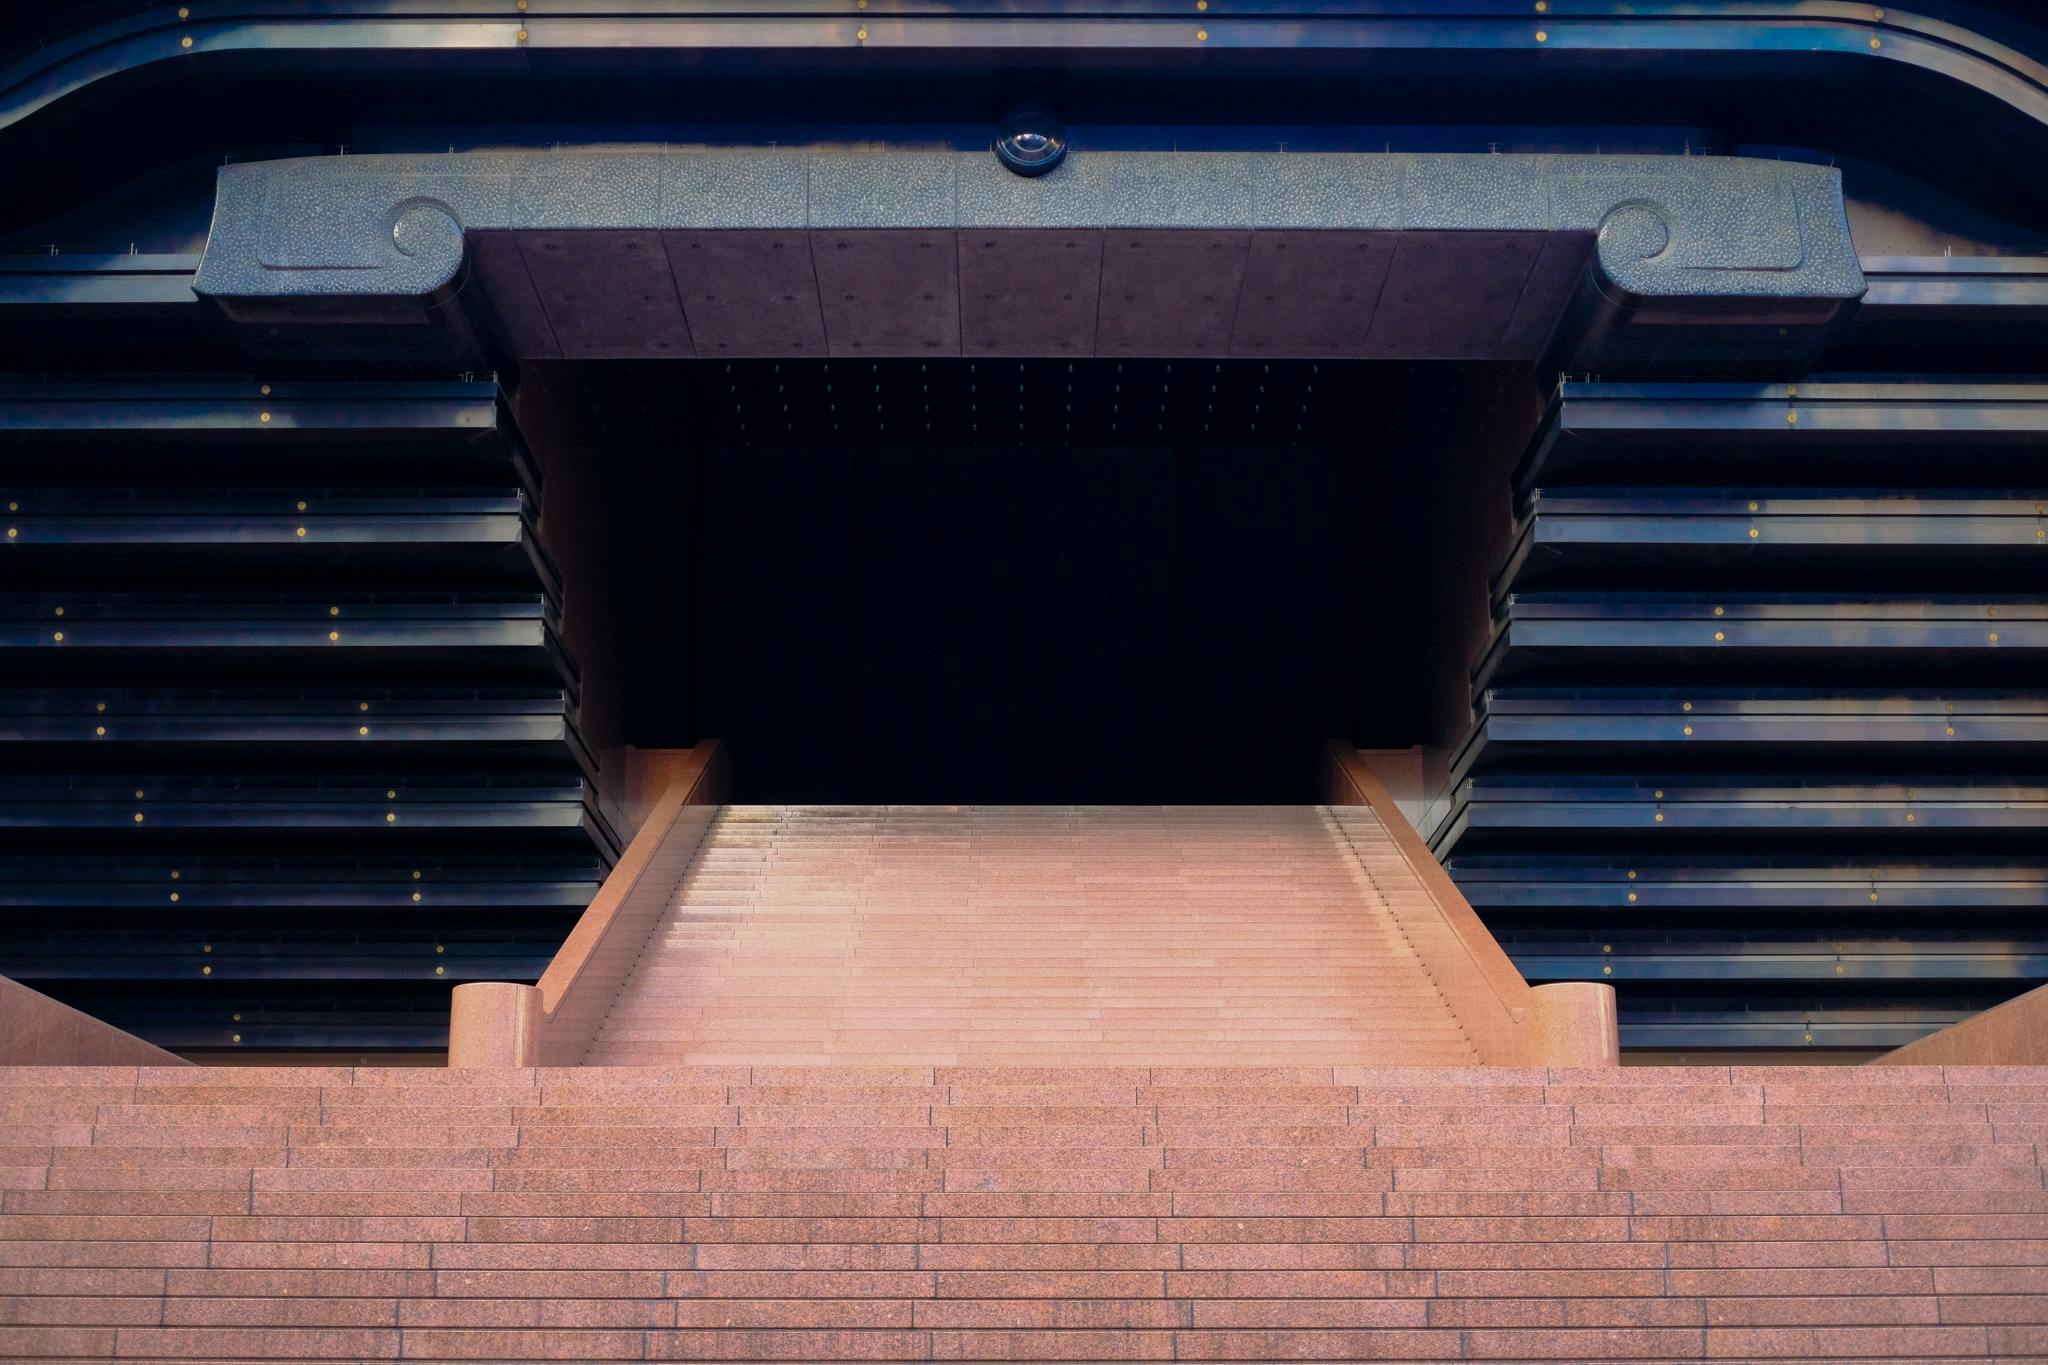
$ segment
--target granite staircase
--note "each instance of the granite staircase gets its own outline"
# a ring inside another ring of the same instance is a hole
[[[2048,1357],[2048,1202],[2039,1159],[2048,1071],[2019,1068],[1600,1068],[732,1066],[632,1068],[0,1068],[0,1355],[11,1361],[898,1360],[2040,1360]]]
[[[914,807],[726,806],[718,814],[583,1059],[590,1065],[705,1064],[1457,1064],[1478,1060],[1463,1028],[1405,937],[1388,899],[1425,893],[1396,863],[1385,831],[1368,808]]]

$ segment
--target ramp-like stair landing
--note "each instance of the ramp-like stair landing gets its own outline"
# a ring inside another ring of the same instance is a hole
[[[1389,897],[1423,894],[1371,812],[1304,807],[727,807],[722,810],[588,1052],[590,1065],[677,1063],[1104,1063],[1414,1064],[1476,1061],[1469,1041],[1389,912]]]

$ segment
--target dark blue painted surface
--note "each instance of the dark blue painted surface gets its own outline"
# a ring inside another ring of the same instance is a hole
[[[1455,751],[1432,833],[1455,878],[1532,980],[1597,979],[1617,984],[1627,1047],[1892,1046],[2048,978],[2040,911],[2048,906],[2048,697],[2038,691],[2048,639],[2048,489],[2041,477],[2048,395],[2038,385],[1824,380],[1773,385],[1563,384],[1518,474],[1520,531],[1496,576],[1496,631],[1476,670],[1475,724]]]
[[[559,641],[559,575],[537,540],[538,482],[489,384],[35,383],[0,386],[8,538],[0,549],[0,653],[11,686],[0,698],[0,970],[173,1046],[435,1046],[452,981],[536,976],[617,850],[616,837],[596,813],[595,766],[575,729],[577,677]]]

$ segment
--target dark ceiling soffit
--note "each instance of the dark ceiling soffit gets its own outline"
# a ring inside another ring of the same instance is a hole
[[[1918,68],[1966,85],[2048,126],[2048,66],[1971,28],[1885,6],[1798,0],[1763,12],[1746,3],[1579,3],[1572,14],[1536,14],[1524,0],[1469,1],[1453,6],[1409,0],[1234,0],[1231,13],[1192,14],[1182,0],[1037,0],[1030,14],[982,10],[971,5],[882,0],[858,13],[839,0],[779,0],[778,4],[624,0],[555,13],[518,13],[490,0],[331,0],[312,13],[282,13],[276,4],[195,1],[186,7],[165,6],[46,44],[0,73],[0,131],[108,76],[201,54],[380,53],[459,61],[467,54],[635,48],[640,51],[726,49],[1071,51],[1206,52],[1303,49],[1533,51],[1638,57],[1650,53],[1861,57]]]

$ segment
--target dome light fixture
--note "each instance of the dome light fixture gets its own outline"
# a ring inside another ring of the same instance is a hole
[[[1041,110],[1020,110],[1006,118],[999,127],[993,146],[997,158],[1007,169],[1021,176],[1034,177],[1047,173],[1063,160],[1068,149],[1065,127],[1059,119]]]

